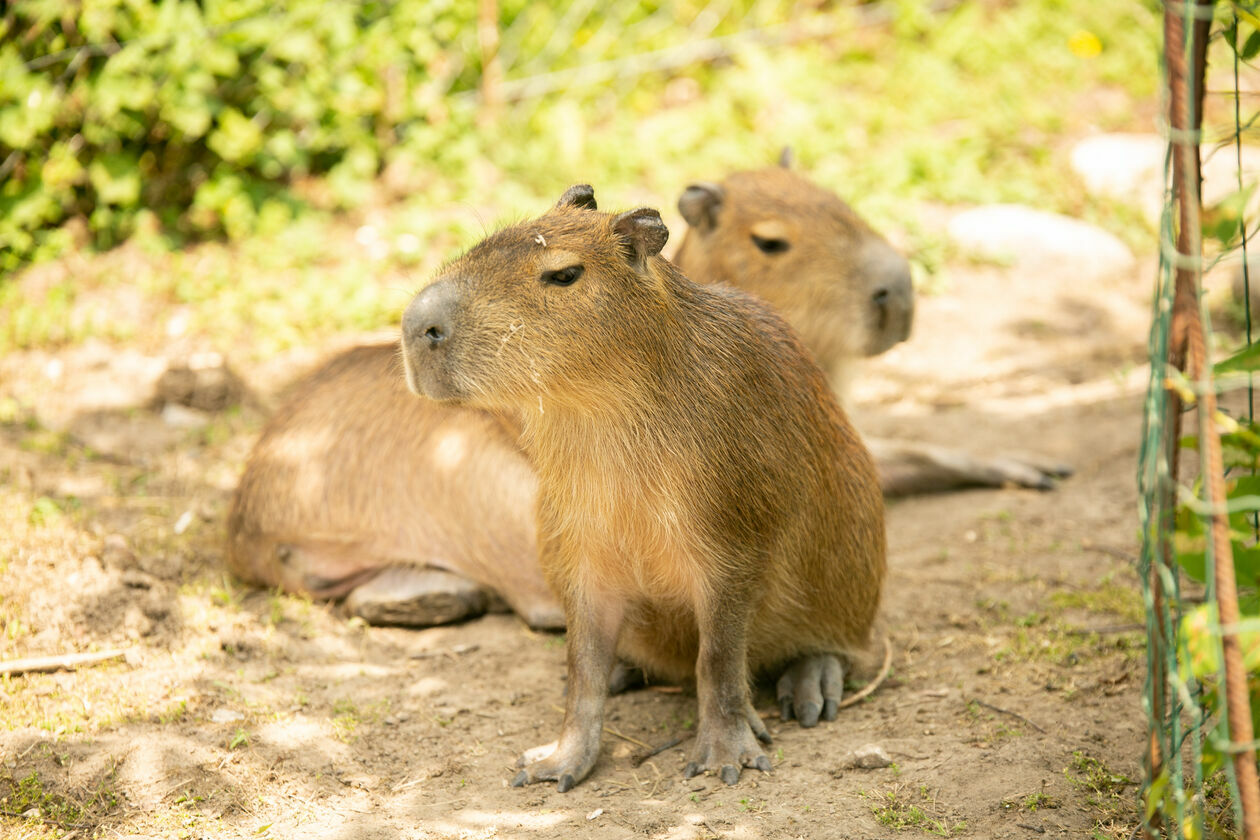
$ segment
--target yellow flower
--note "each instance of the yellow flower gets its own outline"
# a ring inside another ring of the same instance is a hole
[[[1098,56],[1102,50],[1102,43],[1095,34],[1087,30],[1079,30],[1068,39],[1068,45],[1073,54],[1081,58],[1092,58]]]

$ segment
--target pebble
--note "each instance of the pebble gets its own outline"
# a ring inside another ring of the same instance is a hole
[[[889,767],[893,762],[887,753],[880,745],[869,744],[861,747],[848,754],[841,760],[840,767],[844,769],[879,769]]]

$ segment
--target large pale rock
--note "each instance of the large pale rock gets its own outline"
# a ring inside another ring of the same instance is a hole
[[[1167,148],[1165,140],[1157,134],[1111,133],[1084,138],[1074,146],[1071,155],[1071,167],[1080,176],[1091,195],[1123,201],[1136,207],[1151,221],[1159,220],[1164,192],[1164,170]],[[1215,150],[1205,146],[1202,150],[1203,196],[1205,205],[1209,206],[1236,192],[1239,186],[1239,152],[1231,145]],[[1241,168],[1243,185],[1250,185],[1260,178],[1260,148],[1244,146],[1241,151]]]
[[[1125,244],[1107,231],[1078,220],[1020,205],[986,205],[957,214],[949,223],[948,234],[958,246],[975,256],[1008,263],[1019,269],[1048,269],[1069,273],[1078,278],[1097,278],[1112,277],[1132,271],[1135,263],[1133,255]]]

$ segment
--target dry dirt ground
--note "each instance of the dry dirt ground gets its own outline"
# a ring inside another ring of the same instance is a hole
[[[991,451],[1034,451],[1072,463],[1077,473],[1056,491],[976,490],[892,502],[889,507],[890,573],[881,624],[895,651],[891,678],[869,699],[812,731],[781,723],[767,694],[759,705],[774,737],[772,775],[748,771],[734,788],[711,777],[683,780],[687,741],[640,762],[643,751],[691,734],[697,708],[690,694],[652,688],[612,698],[601,758],[592,776],[572,792],[506,786],[521,751],[554,738],[561,720],[565,639],[532,632],[509,614],[423,631],[362,626],[329,605],[242,587],[221,572],[223,519],[230,491],[264,414],[250,407],[204,416],[144,405],[158,362],[134,349],[91,343],[60,351],[14,354],[0,363],[0,658],[122,648],[126,657],[69,672],[0,676],[0,835],[7,837],[551,838],[879,838],[926,835],[990,838],[1128,838],[1134,826],[1144,722],[1139,699],[1145,667],[1141,601],[1133,568],[1137,530],[1134,486],[1151,263],[1117,276],[1086,280],[1075,270],[1017,263],[1006,266],[951,264],[945,291],[922,301],[914,339],[869,366],[856,392],[858,424],[867,431]],[[316,354],[309,350],[240,372],[263,393]],[[873,743],[893,760],[881,769],[853,769],[847,754]]]

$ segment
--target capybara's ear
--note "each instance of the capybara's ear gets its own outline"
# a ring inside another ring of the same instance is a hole
[[[660,253],[668,239],[669,233],[657,210],[649,208],[639,208],[618,215],[613,222],[613,231],[629,249],[636,261],[643,261]]]
[[[785,169],[789,169],[793,168],[795,161],[795,156],[790,145],[785,145],[782,149],[778,161],[778,165]]]
[[[716,227],[718,215],[724,200],[724,189],[719,185],[708,182],[697,182],[688,186],[678,200],[678,208],[682,216],[690,226],[702,232],[707,232]]]
[[[592,187],[586,184],[573,185],[566,190],[557,203],[557,207],[573,206],[594,211],[597,207]]]

